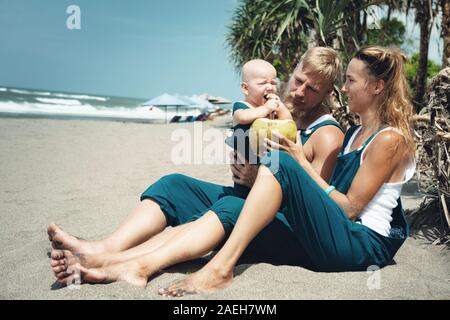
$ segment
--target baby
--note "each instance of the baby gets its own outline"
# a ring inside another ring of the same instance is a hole
[[[284,119],[293,119],[289,111],[280,100],[277,94],[277,83],[276,79],[277,75],[276,69],[267,61],[259,59],[255,59],[245,63],[242,69],[242,76],[241,89],[245,97],[243,101],[233,103],[233,122],[232,135],[226,139],[226,143],[242,156],[250,163],[255,164],[259,164],[259,159],[250,148],[249,141],[249,130],[253,121],[259,118]],[[241,185],[235,183],[234,187],[235,195],[245,198],[250,190],[248,187]]]

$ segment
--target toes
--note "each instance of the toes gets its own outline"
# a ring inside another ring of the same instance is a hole
[[[158,291],[159,294],[166,297],[171,296],[171,290],[170,290],[167,288],[160,288]]]
[[[78,285],[82,284],[82,279],[79,274],[74,274],[72,275],[67,276],[58,279],[57,282],[64,285],[68,286],[73,285]]]
[[[180,297],[184,296],[185,290],[181,289],[177,289],[176,291],[172,293],[172,296],[175,297]]]
[[[175,290],[170,290],[168,291],[167,296],[176,297],[182,297],[186,295],[193,294],[197,293],[196,292],[191,290],[180,288]]]
[[[47,232],[50,237],[54,235],[55,235],[59,228],[56,224],[52,222],[53,223],[50,223],[47,229]]]
[[[61,266],[65,266],[66,264],[66,263],[65,259],[58,259],[56,260],[52,259],[51,262],[51,267]]]
[[[63,259],[65,256],[64,251],[62,250],[52,250],[51,254],[51,258],[55,260]]]
[[[166,288],[161,288],[158,290],[158,294],[163,295],[165,295],[167,291]]]
[[[58,273],[55,273],[55,277],[59,279],[63,279],[69,276],[72,276],[66,272],[66,270],[63,271]]]
[[[164,288],[160,288],[158,291],[159,294],[165,296],[172,296],[172,294],[176,291],[178,286],[179,286],[179,283],[174,283],[176,284],[171,285],[168,287]]]
[[[159,294],[163,296],[170,297],[181,297],[190,294],[194,294],[197,292],[195,291],[187,288],[190,286],[184,281],[180,281],[166,288],[160,288],[158,291]]]
[[[77,265],[72,265],[67,267],[63,267],[62,269],[59,267],[54,267],[56,268],[54,269],[59,268],[61,269],[56,270],[60,272],[54,274],[59,278],[63,278],[71,276],[76,276],[81,277],[82,275],[82,273],[81,268],[79,264],[75,264]]]
[[[55,275],[64,271],[67,269],[65,266],[55,266],[57,267],[53,267],[52,269],[55,274]]]

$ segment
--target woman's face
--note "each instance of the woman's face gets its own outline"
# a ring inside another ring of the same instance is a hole
[[[374,105],[377,90],[376,87],[376,81],[371,81],[366,67],[366,63],[358,59],[353,58],[350,62],[347,69],[345,83],[341,90],[341,91],[347,95],[348,99],[348,104],[350,112],[359,113],[369,108],[367,107]]]

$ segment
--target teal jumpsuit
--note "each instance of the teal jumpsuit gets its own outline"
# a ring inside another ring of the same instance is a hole
[[[356,221],[350,220],[342,209],[332,200],[291,156],[284,152],[276,151],[279,163],[276,167],[272,163],[273,153],[261,160],[262,164],[268,167],[280,184],[283,192],[283,198],[280,210],[284,215],[311,262],[314,270],[328,272],[351,271],[364,271],[370,266],[377,266],[381,268],[390,262],[409,234],[409,227],[406,222],[400,199],[392,214],[391,231],[389,236],[385,237]],[[342,150],[339,155],[330,183],[340,192],[346,194],[360,166],[360,161],[363,151],[375,135],[370,136],[361,147],[347,154],[343,154],[344,149],[353,133],[359,127],[353,127],[346,134]]]
[[[252,126],[249,124],[240,124],[238,123],[232,127],[232,136],[226,138],[224,142],[228,145],[241,155],[243,155],[246,161],[250,163],[250,164],[259,165],[259,158],[251,149],[249,139],[250,127]],[[250,190],[247,186],[236,183],[234,183],[234,195],[245,199],[247,196]],[[232,114],[239,110],[243,110],[250,109],[248,105],[242,102],[234,102],[233,107]]]
[[[195,179],[181,174],[171,174],[162,177],[141,194],[141,201],[145,199],[152,199],[158,203],[165,216],[168,225],[175,226],[197,219],[210,210],[216,213],[222,224],[228,237],[235,224],[242,208],[245,197],[238,201],[234,190],[232,186],[224,186]],[[311,268],[307,255],[300,252],[301,246],[294,234],[292,229],[282,213],[278,212],[274,220],[264,229],[258,235],[251,243],[244,254],[241,260],[254,262],[261,261],[278,264],[300,265]],[[336,121],[325,120],[306,130],[299,130],[302,144],[306,143],[316,130],[324,126],[331,125],[335,126],[342,130]],[[299,252],[294,256],[292,252]]]
[[[281,186],[283,195],[281,207],[275,218],[255,239],[248,248],[250,256],[255,252],[264,254],[262,260],[272,254],[276,255],[275,263],[302,265],[313,270],[328,272],[351,271],[364,271],[370,266],[382,267],[389,263],[408,235],[409,228],[404,217],[400,199],[397,206],[393,211],[393,220],[391,224],[391,234],[386,238],[358,222],[350,220],[342,209],[332,200],[291,156],[284,152],[272,151],[261,159],[261,164],[267,166]],[[340,154],[330,182],[340,192],[346,194],[359,167],[362,152],[374,136],[373,134],[361,147],[347,154]],[[236,222],[245,201],[244,199],[227,195],[226,187],[222,187],[218,200],[205,210],[188,218],[185,222],[197,219],[210,210],[217,214],[228,235]],[[184,188],[194,190],[195,196],[204,202],[206,197],[203,182],[191,182]],[[348,142],[356,127],[353,127],[347,132],[342,150]],[[160,203],[156,197],[148,196]],[[161,205],[163,211],[168,209]]]

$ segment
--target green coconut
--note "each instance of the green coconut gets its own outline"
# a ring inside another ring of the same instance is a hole
[[[272,133],[276,132],[294,142],[295,143],[297,139],[297,128],[296,124],[293,120],[287,119],[286,120],[274,119],[261,118],[255,120],[252,124],[250,128],[249,136],[250,146],[253,152],[258,155],[261,156],[265,149],[264,148],[263,143],[265,138],[272,140]]]

